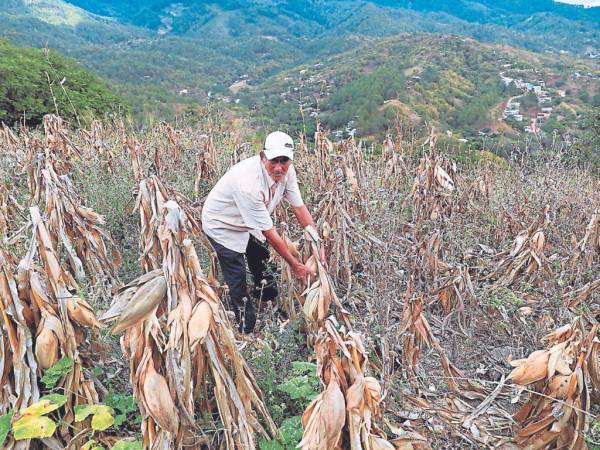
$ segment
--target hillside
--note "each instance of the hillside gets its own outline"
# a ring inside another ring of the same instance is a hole
[[[287,0],[246,2],[231,0],[221,2],[197,0],[183,3],[175,3],[155,0],[148,2],[102,0],[97,2],[88,0],[70,0],[75,4],[99,14],[115,17],[123,22],[153,29],[160,33],[187,35],[223,27],[235,30],[237,24],[242,23],[245,30],[253,31],[253,24],[259,29],[272,29],[274,24],[287,25],[279,28],[285,38],[306,33],[307,26],[314,33],[341,32],[357,32],[369,35],[389,35],[407,31],[432,31],[446,26],[446,32],[471,35],[477,34],[485,40],[515,44],[520,39],[525,46],[539,50],[545,48],[585,50],[586,46],[596,47],[600,17],[598,9],[586,9],[567,5],[548,0],[529,2],[520,0],[438,1],[427,0],[321,1],[314,0],[299,2]],[[366,25],[358,30],[354,29],[357,21]],[[555,35],[554,39],[547,39],[549,32]],[[568,35],[568,40],[561,39]]]
[[[599,53],[598,10],[556,4],[550,1],[525,3],[516,1],[493,2],[458,2],[354,1],[300,2],[267,0],[250,2],[233,1],[217,2],[195,0],[187,3],[119,1],[7,0],[0,5],[1,35],[20,45],[39,47],[47,45],[73,57],[101,75],[120,84],[144,102],[149,91],[152,97],[163,103],[186,102],[179,93],[203,100],[209,92],[223,92],[244,74],[258,80],[312,60],[352,49],[356,43],[349,37],[357,35],[379,37],[422,31],[466,35],[482,41],[510,44],[538,51],[572,51],[582,55]]]
[[[65,58],[54,51],[45,52],[41,50],[17,47],[13,46],[5,40],[0,40],[0,114],[0,121],[10,125],[24,121],[30,125],[39,125],[44,115],[57,112],[70,120],[86,122],[96,117],[100,118],[107,113],[114,112],[126,115],[128,108],[123,100],[104,81],[77,65],[75,61]]]
[[[317,115],[325,127],[344,134],[354,129],[359,136],[384,134],[397,115],[417,127],[425,123],[469,137],[476,136],[481,130],[514,133],[525,131],[529,119],[537,118],[543,107],[552,107],[554,114],[545,118],[555,127],[573,126],[577,120],[600,104],[600,72],[597,65],[565,57],[551,57],[502,46],[485,45],[470,39],[426,34],[411,34],[391,38],[354,40],[355,49],[329,58],[321,59],[275,76],[258,84],[250,84],[246,90],[230,97],[239,97],[242,105],[250,108],[252,118],[271,118],[275,124],[286,125],[293,129],[303,129],[303,122],[311,125]],[[522,121],[518,123],[503,116],[507,100],[528,93],[529,104],[524,106]],[[539,98],[533,91],[534,85],[544,85],[539,92]]]

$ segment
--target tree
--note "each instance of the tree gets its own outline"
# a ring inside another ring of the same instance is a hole
[[[107,84],[95,76],[79,67],[75,61],[64,57],[53,51],[46,52],[38,49],[14,47],[7,40],[0,40],[0,113],[0,120],[11,125],[22,120],[31,125],[38,125],[46,113],[57,113],[68,120],[84,120],[118,110],[127,112],[129,108],[125,105],[123,100],[109,88]]]

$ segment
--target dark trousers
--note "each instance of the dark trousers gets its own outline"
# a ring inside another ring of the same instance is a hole
[[[224,280],[229,288],[231,302],[240,330],[248,333],[253,331],[256,321],[256,315],[253,302],[248,292],[246,280],[246,260],[255,286],[253,293],[255,297],[273,300],[277,295],[277,289],[273,273],[268,264],[269,254],[267,244],[259,241],[251,235],[245,254],[228,249],[212,239],[208,238],[216,251]]]

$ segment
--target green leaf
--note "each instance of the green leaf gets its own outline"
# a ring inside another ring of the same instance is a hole
[[[44,396],[39,400],[46,400],[50,401],[55,404],[59,407],[64,405],[67,401],[67,397],[66,395],[56,394],[49,394]]]
[[[32,415],[25,415],[13,424],[13,431],[15,440],[52,437],[57,427],[56,423],[46,416]]]
[[[311,374],[316,376],[316,372],[317,366],[313,363],[302,361],[292,361],[292,370],[294,374],[298,375]]]
[[[93,416],[91,424],[93,430],[100,431],[106,430],[108,428],[113,425],[115,421],[112,409],[109,407],[104,405],[100,405],[97,411]]]
[[[137,411],[138,409],[137,403],[135,399],[132,395],[117,393],[109,391],[104,401],[105,404],[122,413],[125,414],[131,413]]]
[[[278,387],[279,390],[288,394],[293,400],[300,399],[312,400],[317,394],[313,385],[310,384],[308,375],[301,375],[288,379]]]
[[[262,450],[285,450],[285,448],[279,441],[275,440],[270,440],[268,441],[262,438],[259,442],[259,449]]]
[[[115,423],[115,419],[113,415],[114,411],[109,406],[98,404],[88,404],[84,405],[77,405],[75,408],[75,421],[80,422],[86,419],[91,414],[93,414],[91,424],[93,430],[100,431],[105,430]]]
[[[127,417],[125,414],[118,414],[116,415],[115,416],[115,424],[114,422],[115,427],[119,427],[126,421]]]
[[[96,441],[94,440],[90,440],[84,444],[81,448],[80,450],[103,450],[105,449],[101,446],[96,446]]]
[[[283,443],[286,446],[293,448],[302,440],[303,432],[301,421],[301,416],[293,416],[284,420],[282,424],[279,429],[279,438]]]
[[[64,357],[52,366],[45,371],[43,376],[41,380],[47,389],[51,389],[55,387],[58,382],[58,380],[67,374],[72,370],[74,362],[72,358]]]
[[[113,450],[143,450],[143,447],[142,442],[138,441],[131,441],[121,440],[117,442],[116,442],[114,446],[110,449]]]
[[[29,406],[20,412],[19,415],[23,417],[26,416],[34,416],[38,417],[49,413],[56,410],[61,406],[65,404],[67,399],[64,395],[53,394],[41,398],[39,401]]]
[[[11,428],[11,422],[14,415],[14,411],[9,411],[7,414],[0,416],[0,447],[1,449]]]

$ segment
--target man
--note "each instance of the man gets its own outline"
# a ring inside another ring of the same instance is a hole
[[[273,247],[291,267],[297,279],[306,280],[308,275],[315,275],[310,269],[292,255],[274,226],[271,215],[283,198],[288,201],[300,225],[304,228],[309,225],[316,228],[313,218],[303,202],[292,162],[294,145],[291,137],[283,132],[277,131],[268,135],[260,154],[242,161],[235,165],[218,181],[209,194],[202,208],[202,225],[217,254],[225,282],[229,286],[230,296],[240,330],[247,334],[253,331],[256,321],[255,307],[247,292],[245,255],[255,286],[253,294],[266,300],[274,300],[278,293],[274,277],[266,265],[270,254],[264,240]]]

